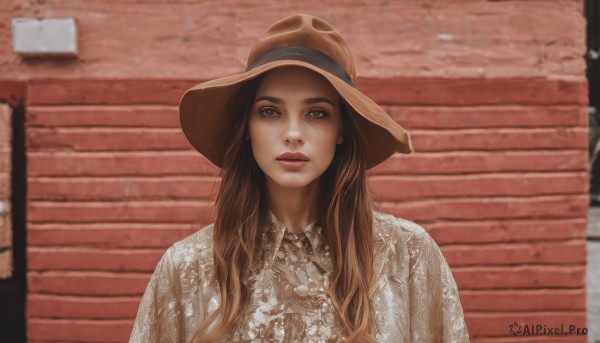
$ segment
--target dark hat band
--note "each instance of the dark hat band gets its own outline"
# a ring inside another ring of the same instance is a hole
[[[246,67],[246,72],[259,66],[267,63],[279,60],[296,60],[309,63],[321,69],[329,72],[336,76],[351,86],[355,87],[354,83],[350,77],[342,67],[333,59],[324,53],[318,50],[302,46],[281,46],[269,50],[255,58],[253,62]]]

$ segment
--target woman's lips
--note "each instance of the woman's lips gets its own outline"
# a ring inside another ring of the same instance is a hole
[[[309,158],[303,154],[298,152],[286,152],[279,155],[276,159],[285,167],[291,169],[296,169],[301,168],[307,164],[309,160]]]
[[[301,161],[308,161],[309,159],[307,156],[299,152],[284,152],[277,157],[278,160],[282,160]]]
[[[300,168],[304,166],[309,162],[305,160],[299,160],[281,159],[277,160],[285,167],[292,169],[296,169]]]

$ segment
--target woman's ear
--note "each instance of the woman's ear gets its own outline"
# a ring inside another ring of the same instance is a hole
[[[338,145],[343,143],[343,135],[340,129],[340,133],[338,135],[336,142]]]

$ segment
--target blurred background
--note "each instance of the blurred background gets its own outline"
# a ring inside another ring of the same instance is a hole
[[[152,0],[0,0],[0,342],[127,342],[139,302],[155,265],[169,246],[212,221],[211,203],[219,184],[218,170],[190,147],[179,128],[177,105],[184,91],[198,82],[244,71],[250,46],[271,23],[293,13],[309,13],[332,23],[348,41],[355,52],[359,89],[385,107],[396,121],[412,133],[416,153],[408,156],[397,154],[368,174],[380,210],[415,221],[426,228],[441,248],[457,282],[472,342],[600,342],[600,85],[600,3],[595,0],[459,0],[246,1]],[[515,337],[508,332],[510,324],[585,327],[588,335]]]

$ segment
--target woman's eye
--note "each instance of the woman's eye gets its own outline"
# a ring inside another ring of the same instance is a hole
[[[309,112],[312,117],[317,118],[321,118],[327,116],[327,112],[321,109],[320,109],[316,108],[318,109],[313,109]]]
[[[259,113],[265,116],[270,117],[275,116],[277,113],[275,109],[270,107],[266,107],[259,110]]]

